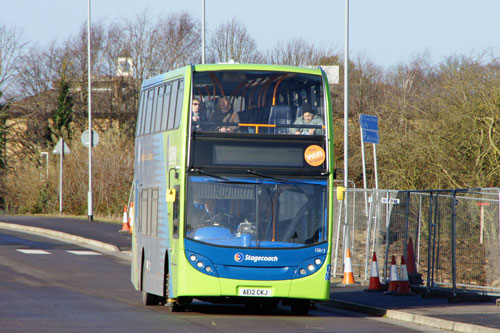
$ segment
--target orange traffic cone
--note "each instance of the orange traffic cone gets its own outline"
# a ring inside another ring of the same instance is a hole
[[[395,293],[398,287],[399,280],[396,263],[396,259],[394,255],[393,254],[391,261],[390,281],[389,284],[388,289],[386,293],[389,294]]]
[[[379,277],[378,265],[376,256],[376,252],[373,252],[371,268],[370,277],[369,288],[364,290],[370,292],[381,291],[382,289]]]
[[[126,204],[124,207],[124,208],[122,224],[122,230],[121,228],[120,232],[129,232],[130,230],[128,219],[127,206]]]
[[[408,241],[407,248],[407,252],[408,264],[407,266],[408,274],[416,274],[417,272],[416,266],[414,253],[413,250],[413,242],[411,237],[410,236]]]
[[[351,249],[347,248],[345,261],[344,264],[344,274],[342,284],[343,285],[355,284],[354,275],[353,276],[351,257],[350,250]]]
[[[130,204],[130,214],[128,215],[129,227],[129,234],[132,234],[133,230],[133,225],[135,213],[134,204],[133,200]]]
[[[416,263],[413,247],[413,242],[411,237],[409,237],[409,240],[407,246],[407,255],[408,263],[407,268],[409,279],[410,284],[413,285],[419,285],[423,284],[423,282],[422,275],[417,272]]]
[[[412,295],[412,293],[409,284],[407,269],[404,256],[401,257],[400,275],[400,279],[397,290],[394,294],[395,295]]]

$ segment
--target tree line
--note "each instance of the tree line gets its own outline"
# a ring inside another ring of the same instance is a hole
[[[498,186],[500,147],[498,118],[500,114],[500,68],[498,58],[492,51],[470,55],[458,54],[447,57],[432,65],[427,54],[417,56],[407,63],[384,68],[374,63],[365,55],[356,55],[349,65],[350,84],[349,91],[349,175],[359,188],[363,185],[359,123],[359,114],[377,115],[380,123],[380,143],[377,148],[379,187],[391,189],[412,189],[486,187]],[[87,99],[87,33],[85,22],[77,33],[60,42],[55,41],[43,48],[26,41],[18,29],[0,26],[0,101],[0,207],[9,212],[30,212],[37,213],[57,211],[57,158],[51,154],[48,179],[40,179],[44,166],[39,152],[50,151],[61,136],[71,145],[72,153],[66,157],[64,190],[66,212],[85,215],[86,209],[87,167],[86,150],[79,142],[79,135],[86,127]],[[97,113],[107,114],[111,120],[97,122],[95,126],[102,135],[101,142],[95,149],[94,182],[96,215],[119,216],[128,198],[133,172],[134,131],[140,85],[143,79],[192,63],[201,63],[201,25],[188,13],[177,13],[152,17],[145,11],[132,19],[110,22],[97,22],[92,24],[91,74],[104,85],[99,94],[93,97],[92,108]],[[343,74],[342,53],[332,45],[317,45],[300,38],[278,41],[272,49],[262,50],[243,24],[234,17],[211,30],[207,39],[207,62],[269,63],[301,66],[318,65],[339,65]],[[338,168],[343,166],[343,82],[331,86],[335,138],[335,158]],[[118,56],[132,59],[132,70],[127,77],[116,77]],[[369,188],[374,184],[372,163],[368,163]],[[366,161],[372,161],[371,150],[367,149]]]

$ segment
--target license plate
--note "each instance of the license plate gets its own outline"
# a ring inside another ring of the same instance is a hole
[[[272,297],[272,289],[268,288],[239,288],[239,296],[261,297]]]

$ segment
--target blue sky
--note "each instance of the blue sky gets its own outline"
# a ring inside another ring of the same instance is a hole
[[[496,55],[500,55],[500,0],[421,0],[417,1],[403,0],[350,0],[350,54],[353,59],[361,55],[386,68],[402,63],[406,63],[416,55],[427,53],[433,63],[440,62],[444,57],[458,53],[470,54],[492,48]],[[344,0],[254,0],[250,1],[206,0],[206,21],[208,30],[234,17],[245,25],[261,50],[273,48],[276,43],[297,37],[312,41],[317,45],[326,44],[334,46],[339,53],[344,51]],[[63,41],[71,34],[75,34],[87,18],[87,0],[17,0],[3,2],[0,24],[16,27],[23,30],[25,39],[44,45],[53,40]],[[131,18],[147,9],[151,15],[175,13],[185,10],[201,21],[201,0],[174,1],[170,0],[92,0],[92,21],[108,22],[122,18]]]

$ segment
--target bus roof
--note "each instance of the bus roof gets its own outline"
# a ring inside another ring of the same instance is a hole
[[[295,72],[300,73],[321,75],[321,72],[319,68],[308,67],[288,66],[282,65],[260,64],[202,64],[194,65],[194,71],[211,71],[228,70],[232,70],[267,71],[272,71]]]
[[[197,64],[192,66],[194,71],[199,72],[232,70],[255,71],[265,71],[288,72],[308,74],[317,75],[321,75],[321,71],[320,67],[304,67],[280,65],[262,64]],[[182,76],[191,66],[185,66],[150,78],[144,80],[142,86],[143,88],[161,82]]]

